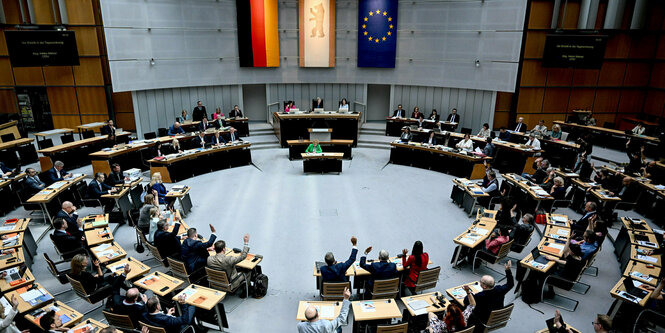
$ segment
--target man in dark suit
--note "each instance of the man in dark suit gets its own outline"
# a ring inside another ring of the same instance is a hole
[[[192,140],[192,147],[195,148],[205,148],[207,141],[206,143],[205,133],[203,132],[199,132],[197,136],[193,139]]]
[[[231,127],[227,136],[226,134],[226,138],[225,138],[227,142],[242,141],[242,140],[237,133],[237,131],[235,128]]]
[[[54,231],[53,238],[55,245],[60,253],[63,254],[63,259],[71,259],[75,255],[79,253],[86,254],[85,250],[81,242],[85,242],[85,236],[76,236],[72,235],[67,232],[67,223],[63,219],[57,218],[53,221]]]
[[[471,318],[482,321],[484,323],[486,323],[491,311],[503,308],[505,295],[514,285],[514,281],[511,270],[511,262],[509,259],[504,267],[507,281],[504,285],[495,286],[494,278],[488,275],[483,276],[480,281],[481,292],[473,295],[477,306],[473,310]],[[469,304],[468,295],[464,300],[465,305]],[[472,293],[470,289],[467,293]],[[467,325],[471,326],[472,322]],[[474,324],[478,324],[476,321]]]
[[[31,168],[27,168],[26,171],[27,176],[25,180],[25,185],[32,193],[33,194],[45,188],[46,184],[40,180],[35,169]]]
[[[587,228],[590,220],[596,214],[597,204],[592,201],[588,201],[585,205],[585,212],[583,216],[577,221],[570,226],[574,233],[582,234]]]
[[[6,167],[6,165],[2,162],[0,160],[0,175],[3,176],[7,176],[7,177],[12,174],[13,170],[10,168]]]
[[[196,228],[190,228],[187,232],[188,238],[181,244],[181,256],[189,273],[191,273],[206,266],[207,258],[209,255],[207,248],[211,247],[214,243],[216,238],[216,229],[210,224],[209,226],[212,233],[209,240],[204,243],[199,239]]]
[[[406,117],[406,111],[403,109],[401,104],[399,104],[397,108],[393,113],[393,116],[391,117],[404,118]]]
[[[100,134],[105,135],[112,134],[110,133],[115,133],[116,129],[113,120],[109,119],[106,125],[101,128],[100,130]]]
[[[216,131],[214,135],[210,137],[210,139],[209,143],[212,145],[223,145],[227,142],[221,134],[221,132],[220,131]]]
[[[206,108],[207,107],[203,106],[201,101],[197,101],[197,106],[193,108],[192,115],[192,120],[195,121],[200,121],[205,117],[207,117],[207,113]]]
[[[64,178],[68,178],[72,176],[72,174],[71,173],[67,173],[64,169],[64,163],[60,161],[56,161],[54,164],[53,168],[49,169],[46,174],[46,175],[48,179],[49,185],[55,183],[55,182],[64,180]]]
[[[351,254],[348,260],[344,262],[340,263],[336,263],[334,256],[331,252],[326,253],[325,258],[326,266],[322,266],[320,269],[321,276],[323,282],[344,282],[348,281],[348,277],[345,276],[347,270],[350,266],[354,264],[358,251],[356,246],[357,242],[357,238],[354,236],[350,238],[353,246]]]
[[[198,130],[201,132],[205,132],[207,129],[215,127],[214,126],[214,125],[209,123],[207,118],[208,117],[204,116],[198,126]]]
[[[518,120],[517,124],[516,124],[514,132],[520,132],[524,133],[527,131],[527,127],[526,124],[523,123],[524,118],[523,117],[519,117]]]
[[[62,208],[55,216],[56,219],[59,218],[63,219],[67,224],[66,231],[73,236],[83,236],[83,230],[81,220],[76,212],[76,206],[74,206],[72,202],[68,201],[64,201],[61,207]]]
[[[510,131],[509,133],[505,127],[501,127],[500,130],[498,138],[502,141],[509,141],[511,136]]]
[[[633,185],[633,178],[628,176],[627,176],[622,179],[622,186],[616,191],[610,192],[610,195],[614,196],[615,195],[621,198],[621,201],[626,202],[634,202],[637,197],[636,189]]]
[[[129,316],[135,327],[138,327],[138,321],[142,319],[143,314],[146,312],[145,308],[145,304],[148,300],[144,294],[141,294],[137,288],[131,288],[127,290],[125,296],[120,295],[119,290],[121,288],[114,288],[113,293],[113,298],[112,313],[116,314]]]
[[[371,278],[367,280],[367,283],[365,287],[365,299],[370,299],[373,288],[374,281],[394,278],[397,274],[396,264],[392,262],[388,262],[389,258],[389,253],[385,250],[381,250],[379,253],[379,262],[374,262],[370,264],[366,264],[366,257],[372,249],[371,245],[365,251],[360,260],[360,267],[371,273]]]
[[[457,110],[458,109],[454,108],[451,110],[451,114],[449,114],[446,120],[447,122],[456,123],[460,123],[461,119],[461,117],[457,114]]]
[[[107,194],[115,193],[117,189],[113,188],[108,185],[104,183],[105,177],[104,173],[98,171],[94,180],[89,183],[87,191],[87,195],[89,199],[99,199],[104,206],[104,212],[110,212],[113,208],[115,204],[115,201],[111,199],[104,199],[100,196]]]
[[[229,113],[229,117],[232,118],[241,118],[243,117],[243,113],[242,112],[239,108],[238,105],[235,105],[233,109]]]
[[[166,314],[162,312],[159,298],[156,296],[152,296],[146,303],[146,311],[142,317],[146,324],[164,328],[167,333],[178,333],[187,326],[191,324],[193,321],[195,311],[194,307],[185,303],[186,298],[183,293],[177,300],[180,304],[181,314],[180,318],[175,316],[175,308],[170,308]]]
[[[158,250],[162,258],[166,259],[167,257],[171,257],[181,261],[181,246],[180,237],[177,235],[181,224],[177,223],[175,224],[172,232],[168,232],[169,227],[166,221],[159,221],[157,224],[157,230],[154,235],[154,245]]]
[[[424,139],[423,139],[422,143],[428,144],[431,145],[437,145],[437,140],[435,136],[435,132],[434,131],[430,131],[429,135]]]
[[[111,172],[106,180],[106,183],[110,186],[120,185],[124,184],[125,180],[129,180],[124,177],[120,166],[118,163],[114,163],[111,167]]]

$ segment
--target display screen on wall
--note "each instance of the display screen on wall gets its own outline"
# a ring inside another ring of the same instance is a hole
[[[554,34],[547,35],[545,45],[543,59],[543,67],[571,68],[592,69],[599,69],[603,62],[608,36],[604,35],[569,35]]]
[[[49,30],[29,31],[16,31],[4,30],[9,54],[11,65],[15,67],[48,66],[70,66],[79,65],[79,58],[74,31],[53,31]]]

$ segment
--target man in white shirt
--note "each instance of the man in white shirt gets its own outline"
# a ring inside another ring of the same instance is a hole
[[[540,141],[536,138],[534,133],[532,133],[529,135],[529,139],[526,144],[526,145],[531,147],[535,149],[539,149],[541,148],[540,143]]]
[[[547,128],[544,123],[544,120],[540,120],[538,124],[539,125],[536,125],[532,131],[532,133],[540,134],[541,135],[545,135],[547,131]]]
[[[463,140],[457,143],[456,147],[465,151],[473,151],[473,143],[470,138],[470,136],[469,134],[465,134]]]
[[[339,316],[332,320],[319,319],[319,314],[317,308],[310,304],[305,311],[305,317],[308,321],[298,323],[297,327],[299,333],[333,333],[335,332],[342,333],[342,326],[347,324],[347,320],[350,304],[350,292],[348,288],[345,288],[343,296],[344,298]]]

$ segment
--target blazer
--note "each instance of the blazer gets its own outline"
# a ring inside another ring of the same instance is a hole
[[[440,120],[440,116],[439,114],[433,115],[435,114],[430,114],[430,116],[426,119],[434,120],[435,122],[439,122]]]
[[[314,152],[318,153],[322,153],[322,149],[320,145],[317,145],[316,148],[316,150],[313,144],[309,144],[309,146],[307,147],[305,152],[307,153]]]
[[[79,240],[81,235],[83,235],[83,231],[79,230],[79,225],[78,227],[77,219],[78,215],[76,214],[72,214],[71,216],[63,210],[61,210],[55,215],[55,219],[60,218],[62,218],[67,223],[67,227],[66,231],[70,233],[73,236],[78,236]]]
[[[112,313],[121,315],[125,315],[129,316],[131,320],[135,327],[138,327],[138,323],[141,319],[146,310],[145,304],[141,302],[135,302],[134,304],[128,305],[124,303],[124,297],[117,292],[113,297]]]
[[[121,173],[117,173],[112,171],[108,176],[106,179],[106,183],[110,186],[121,185],[119,184],[124,184],[124,175]]]
[[[114,127],[112,127],[108,125],[104,125],[100,130],[100,134],[103,135],[107,135],[115,132],[116,129],[115,125]]]
[[[583,232],[587,229],[590,218],[597,214],[594,210],[593,212],[586,212],[583,216],[582,218],[572,224],[571,227],[574,231],[579,231]]]
[[[65,253],[75,251],[80,249],[83,253],[84,251],[80,240],[80,236],[71,235],[66,232],[60,230],[56,230],[53,234],[53,238],[55,245],[61,253]],[[66,257],[73,257],[75,254],[70,254]]]
[[[100,183],[96,180],[94,180],[89,183],[87,192],[88,198],[93,199],[98,199],[102,196],[100,195],[108,194],[109,192],[112,188],[106,184],[102,183]]]
[[[170,316],[161,312],[156,314],[150,314],[146,312],[142,316],[147,324],[155,326],[164,328],[167,333],[180,333],[181,329],[185,326],[191,324],[191,320],[193,317],[193,315],[189,314],[195,310],[191,305],[186,304],[180,306],[182,313],[181,317]]]
[[[523,123],[517,123],[514,131],[516,132],[520,132],[525,133],[527,129],[526,125]]]
[[[214,128],[216,126],[211,122],[209,122],[206,124],[205,125],[203,121],[201,121],[198,126],[198,130],[200,131],[204,131],[210,128]]]
[[[239,136],[237,132],[232,134],[230,132],[227,134],[225,134],[225,138],[227,141],[228,142],[238,141],[242,141],[242,140]]]
[[[420,266],[416,266],[415,260],[415,256],[413,255],[408,256],[408,258],[405,256],[402,257],[402,265],[404,269],[408,269],[406,277],[404,279],[404,284],[408,287],[415,287],[415,282],[417,281],[420,271],[427,269],[429,258],[428,253],[424,252],[421,256],[422,261]]]
[[[509,141],[511,136],[510,132],[506,131],[502,133],[500,132],[498,137],[499,137],[500,140],[505,141]]]
[[[205,135],[202,139],[200,136],[196,136],[193,140],[192,138],[192,147],[197,148],[204,148],[207,142],[206,141]]]
[[[563,199],[565,195],[566,188],[564,187],[560,187],[556,189],[551,194],[551,196],[555,198],[553,199],[559,200]]]
[[[167,134],[170,136],[173,136],[179,134],[184,134],[185,132],[182,127],[178,127],[177,130],[174,125],[171,125],[168,130]]]
[[[63,168],[60,172],[60,176],[59,176],[57,171],[54,166],[46,172],[46,176],[50,184],[54,183],[58,181],[64,180],[63,176],[67,175],[67,173]]]
[[[437,144],[437,140],[436,137],[432,137],[431,139],[432,141],[431,145],[435,145]],[[428,136],[423,139],[422,143],[429,143],[430,137]]]
[[[234,109],[229,112],[229,117],[233,118],[236,117],[242,118],[243,116],[242,110],[238,109],[237,111]]]
[[[193,108],[192,115],[192,121],[201,121],[205,115],[206,117],[207,115],[206,107],[202,105],[200,110],[197,105]]]
[[[38,176],[32,177],[28,176],[25,180],[25,185],[33,192],[31,193],[35,193],[41,190],[46,187],[46,184],[39,179]]]
[[[3,174],[8,172],[12,172],[13,170],[9,168],[2,162],[0,162],[0,172]]]
[[[459,114],[451,114],[453,113],[449,114],[446,120],[448,122],[453,122],[460,123],[461,121],[461,116],[460,118]]]
[[[424,116],[420,111],[416,112],[414,112],[416,111],[412,112],[411,118],[413,118],[418,119],[420,115],[423,115],[424,118]]]
[[[408,142],[412,140],[413,136],[411,133],[402,133],[401,137],[400,135],[400,140],[403,142]]]
[[[205,266],[209,255],[207,248],[211,247],[214,243],[216,239],[216,235],[212,234],[207,242],[204,243],[198,240],[194,240],[189,238],[185,239],[181,246],[181,257],[190,273],[195,271],[197,269]]]
[[[181,255],[181,243],[178,238],[177,233],[179,229],[180,224],[176,223],[174,227],[172,232],[168,232],[161,230],[156,231],[154,235],[154,245],[158,250],[162,258],[172,257],[176,259],[181,260],[180,253]]]
[[[161,204],[165,204],[165,197],[168,192],[167,193],[165,186],[162,184],[164,183],[156,183],[152,185],[151,189],[156,191],[158,195],[158,202]]]
[[[399,117],[404,118],[406,114],[406,110],[403,109],[401,110],[398,109],[393,112],[393,117]]]
[[[348,260],[344,262],[338,263],[331,265],[322,266],[320,269],[321,276],[323,282],[344,282],[348,281],[348,277],[345,275],[347,270],[350,266],[354,264],[357,255],[358,249],[354,247]]]
[[[511,270],[505,270],[507,282],[503,285],[497,285],[492,289],[484,290],[473,295],[476,302],[476,307],[474,308],[473,315],[483,322],[486,322],[489,317],[491,311],[503,308],[504,306],[504,300],[505,294],[515,285]],[[468,306],[468,295],[464,300],[464,304]]]
[[[96,277],[87,271],[83,270],[79,275],[72,275],[70,272],[69,275],[72,279],[79,281],[82,285],[85,291],[89,294],[93,292],[100,287],[104,285],[104,280],[103,276],[98,276]]]
[[[218,253],[213,256],[209,256],[207,259],[207,266],[213,269],[223,271],[226,273],[228,280],[231,282],[233,290],[242,280],[238,278],[239,274],[236,269],[235,265],[242,261],[246,258],[249,251],[249,246],[244,246],[242,251],[239,256],[228,256],[223,253]]]
[[[224,138],[224,136],[223,135],[219,135],[219,137],[217,137],[213,135],[213,136],[210,137],[209,142],[212,145],[222,144],[226,144],[227,142]]]
[[[534,183],[541,184],[543,183],[546,178],[547,180],[548,175],[547,171],[542,169],[543,168],[538,168],[535,172],[531,177],[531,178]]]
[[[366,264],[366,256],[362,256],[360,260],[360,266],[371,273],[371,278],[367,282],[367,290],[371,291],[373,287],[373,282],[376,280],[390,279],[396,277],[397,271],[396,264],[392,262],[381,262],[383,261],[374,262],[370,264]]]

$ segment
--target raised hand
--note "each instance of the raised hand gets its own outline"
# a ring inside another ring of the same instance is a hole
[[[350,240],[353,246],[356,246],[357,242],[357,238],[354,236],[352,236]]]

